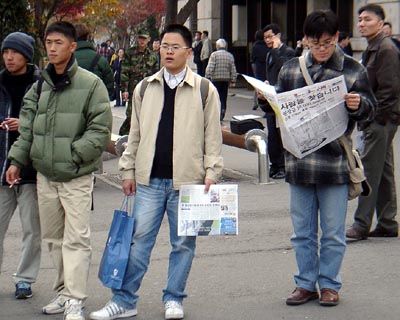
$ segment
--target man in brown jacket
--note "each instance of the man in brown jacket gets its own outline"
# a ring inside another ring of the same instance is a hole
[[[369,4],[359,9],[359,15],[358,24],[360,32],[368,41],[368,46],[363,55],[362,63],[366,66],[371,86],[378,102],[376,109],[376,115],[375,119],[362,126],[364,145],[362,157],[366,176],[372,188],[370,197],[360,196],[358,206],[354,216],[354,224],[345,232],[348,238],[362,240],[368,237],[398,237],[398,224],[395,218],[397,211],[396,189],[394,179],[393,146],[392,142],[395,135],[400,118],[399,107],[399,96],[400,88],[398,51],[393,43],[382,31],[385,15],[383,9],[379,5]],[[370,232],[374,211],[377,216],[377,224],[374,230]]]

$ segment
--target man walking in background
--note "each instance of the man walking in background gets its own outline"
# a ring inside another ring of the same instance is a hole
[[[193,55],[193,61],[196,65],[197,69],[197,73],[202,76],[204,76],[203,71],[202,63],[201,59],[202,43],[201,37],[201,33],[200,31],[196,31],[195,34],[194,41],[192,45]]]
[[[10,164],[7,158],[9,150],[18,137],[20,111],[22,107],[24,95],[40,75],[39,69],[32,64],[34,52],[34,39],[25,33],[15,32],[8,35],[4,40],[1,46],[1,51],[5,67],[0,73],[0,165],[1,175],[0,198],[0,268],[3,260],[3,249],[4,239],[11,219],[18,205],[22,229],[22,240],[21,257],[16,272],[13,277],[16,287],[15,296],[18,300],[32,297],[31,284],[35,282],[39,271],[41,252],[41,239],[36,187],[36,173],[30,161],[21,173],[19,185],[9,185],[6,180],[6,171]]]
[[[255,41],[252,47],[251,54],[250,62],[251,64],[254,77],[264,82],[266,79],[266,56],[270,48],[269,49],[264,41],[263,30],[257,30],[255,34]],[[258,110],[259,104],[257,97],[257,92],[255,91],[254,99],[254,103],[253,110]]]
[[[120,86],[120,82],[121,70],[122,62],[124,58],[124,53],[125,53],[124,49],[121,48],[117,50],[117,57],[113,62],[112,67],[113,73],[114,71],[115,90],[116,102],[115,107],[124,107],[126,106],[126,102],[122,97],[122,92]]]
[[[106,87],[108,91],[109,96],[112,96],[114,91],[114,78],[112,70],[106,58],[98,54],[93,46],[93,44],[89,42],[90,32],[86,25],[82,24],[76,24],[75,27],[76,29],[78,42],[77,43],[77,48],[74,53],[74,54],[79,66],[97,75],[102,80]]]
[[[201,62],[202,66],[202,70],[201,75],[204,76],[205,74],[209,59],[210,56],[212,52],[212,46],[211,42],[208,37],[209,34],[207,30],[204,30],[202,33],[201,37],[202,39],[202,45],[200,57]]]
[[[280,71],[285,62],[296,56],[295,55],[295,51],[281,41],[282,34],[280,28],[277,24],[268,24],[263,30],[265,43],[270,49],[266,56],[266,79],[270,85],[276,85]],[[268,103],[265,105],[259,105],[266,113],[266,118],[268,133],[268,150],[269,158],[271,163],[269,173],[270,177],[274,179],[281,179],[285,178],[285,168],[284,151],[279,127],[277,125],[276,117]]]
[[[206,69],[206,78],[211,79],[212,82],[217,89],[219,94],[221,104],[220,121],[223,121],[226,112],[227,104],[228,86],[234,87],[236,83],[237,74],[233,55],[227,51],[227,42],[223,39],[218,39],[216,43],[216,47],[217,51],[213,52],[210,57],[208,65]]]
[[[136,44],[132,47],[126,50],[124,58],[122,62],[121,71],[121,78],[120,80],[123,100],[128,101],[128,105],[126,111],[126,118],[119,131],[119,135],[126,135],[129,133],[131,120],[132,106],[132,99],[128,99],[130,95],[132,95],[134,90],[139,82],[147,76],[154,74],[159,68],[157,55],[147,46],[150,40],[150,36],[148,32],[144,30],[138,30],[136,37]]]
[[[385,34],[387,36],[393,41],[399,51],[400,49],[400,40],[392,36],[392,24],[389,22],[384,22],[384,24],[382,30]]]
[[[396,133],[398,124],[400,124],[399,99],[400,87],[398,50],[393,42],[382,32],[385,16],[384,9],[380,5],[368,4],[359,9],[358,27],[361,34],[368,42],[368,47],[363,54],[362,63],[367,69],[371,87],[377,99],[376,115],[374,119],[359,126],[363,133],[364,149],[361,155],[366,177],[372,188],[372,192],[368,197],[360,196],[358,200],[358,206],[355,212],[353,225],[347,230],[346,237],[361,240],[371,237],[398,237],[398,223],[395,218],[397,214],[397,201],[394,170],[393,139]],[[376,212],[377,222],[374,230],[370,231],[373,217]]]

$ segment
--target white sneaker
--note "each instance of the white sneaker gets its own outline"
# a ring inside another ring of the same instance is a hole
[[[62,295],[58,295],[47,305],[42,308],[42,312],[45,314],[54,314],[63,313],[65,309],[65,304],[68,299],[68,298]]]
[[[109,301],[103,308],[90,314],[90,319],[99,320],[110,320],[115,319],[132,317],[137,315],[137,310],[136,308],[132,309],[127,309],[120,306],[116,303],[112,301]]]
[[[63,319],[66,320],[85,320],[85,318],[83,312],[82,300],[72,299],[70,299],[66,302],[65,307],[64,315]]]
[[[165,304],[165,319],[183,319],[184,317],[184,313],[182,305],[180,302],[171,300],[172,301],[167,301]]]

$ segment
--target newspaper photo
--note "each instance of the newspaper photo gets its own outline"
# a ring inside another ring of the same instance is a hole
[[[287,92],[277,94],[274,87],[266,84],[261,81],[251,77],[243,75],[246,80],[266,98],[274,111],[278,119],[284,148],[298,158],[302,158],[336,139],[345,133],[348,122],[348,115],[344,105],[344,97],[347,92],[344,76],[339,77]]]
[[[179,196],[178,215],[178,236],[194,236],[229,235],[238,235],[238,186],[234,184],[224,185],[211,185],[208,193],[204,192],[204,185],[185,185],[180,188]]]

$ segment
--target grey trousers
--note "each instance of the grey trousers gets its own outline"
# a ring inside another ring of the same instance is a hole
[[[391,123],[389,123],[383,126],[373,121],[363,132],[363,136],[365,147],[362,156],[362,160],[366,176],[371,186],[372,191],[369,197],[360,196],[358,200],[358,206],[355,212],[353,228],[362,233],[369,233],[374,215],[376,211],[377,223],[375,228],[389,232],[396,232],[398,229],[398,224],[395,218],[397,211],[397,205],[396,190],[394,172],[393,147],[392,142],[397,130],[397,126]]]
[[[18,205],[19,212],[22,228],[22,237],[21,256],[17,270],[13,276],[14,284],[22,281],[30,283],[35,282],[40,268],[41,248],[41,237],[39,216],[37,198],[36,185],[32,184],[23,184],[25,185],[15,186],[11,189],[7,186],[0,186],[0,267],[3,259],[3,247],[5,236],[11,219]]]

